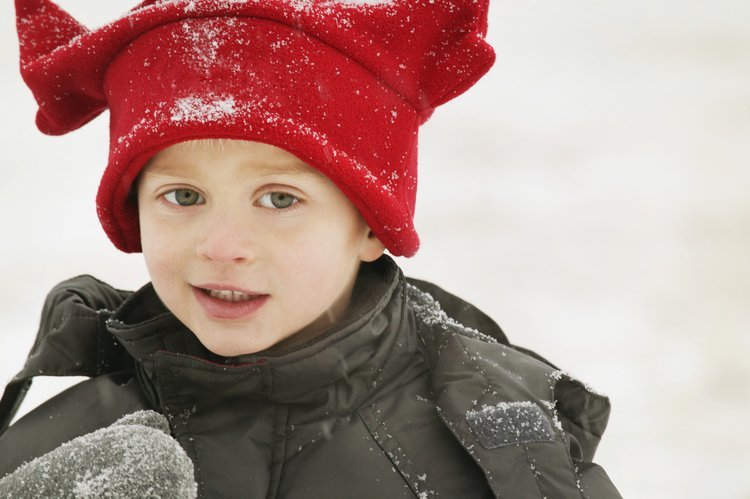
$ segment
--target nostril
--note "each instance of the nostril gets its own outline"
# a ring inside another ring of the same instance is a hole
[[[201,226],[195,228],[201,232],[196,233],[195,244],[195,252],[199,258],[220,263],[241,263],[254,258],[254,246],[253,241],[249,236],[250,232],[246,220],[227,212],[236,207],[229,207],[206,218]]]
[[[208,260],[220,263],[241,263],[250,259],[252,255],[251,250],[246,246],[241,244],[235,240],[219,240],[215,241],[205,241],[196,247],[196,253],[198,257]]]

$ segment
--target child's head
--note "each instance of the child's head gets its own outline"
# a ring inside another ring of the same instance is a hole
[[[385,250],[349,199],[327,178],[289,152],[263,142],[228,140],[200,140],[177,143],[155,154],[142,172],[137,187],[142,249],[155,290],[166,306],[214,353],[229,356],[258,352],[283,341],[297,343],[316,335],[337,321],[346,309],[360,262],[376,260]]]
[[[192,329],[210,350],[227,355],[263,350],[299,331],[301,339],[331,324],[345,307],[359,262],[377,258],[386,247],[393,255],[413,256],[419,245],[413,223],[416,194],[418,129],[440,105],[467,90],[491,67],[495,54],[484,39],[487,28],[487,0],[322,0],[318,1],[200,0],[147,0],[119,20],[90,32],[49,0],[16,0],[23,76],[40,104],[36,122],[44,133],[63,134],[80,127],[106,109],[110,110],[110,157],[96,198],[100,222],[117,248],[130,253],[143,250],[157,292],[171,310]],[[248,321],[257,321],[257,335],[235,335]],[[226,139],[218,142],[193,142],[198,139]],[[249,292],[263,296],[247,301]],[[228,299],[245,302],[230,306]]]

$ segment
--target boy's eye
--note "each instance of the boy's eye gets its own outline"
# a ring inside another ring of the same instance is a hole
[[[203,197],[196,191],[189,189],[176,189],[165,194],[164,197],[168,203],[183,206],[191,206],[197,204],[202,204],[204,201]]]
[[[289,193],[279,192],[270,192],[262,195],[259,199],[258,203],[264,207],[276,209],[283,209],[288,208],[299,201],[299,199]]]

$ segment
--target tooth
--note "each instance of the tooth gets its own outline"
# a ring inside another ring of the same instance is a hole
[[[233,302],[247,301],[247,300],[251,299],[250,296],[242,292],[229,290],[208,290],[210,295],[212,297],[226,301]]]

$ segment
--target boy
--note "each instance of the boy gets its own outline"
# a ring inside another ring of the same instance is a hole
[[[47,297],[39,337],[24,369],[9,385],[0,404],[0,419],[4,430],[35,374],[81,374],[93,377],[59,395],[8,428],[0,438],[0,474],[11,473],[27,461],[54,454],[56,463],[76,462],[75,473],[120,485],[125,481],[100,462],[83,471],[74,455],[88,440],[128,414],[147,409],[166,415],[170,432],[191,461],[200,497],[620,497],[602,470],[590,461],[608,418],[609,403],[532,353],[510,345],[497,325],[473,306],[429,283],[406,279],[384,251],[410,257],[419,247],[412,221],[416,191],[417,130],[439,105],[466,90],[490,68],[495,56],[484,40],[487,3],[379,0],[313,2],[216,0],[147,1],[114,23],[90,33],[48,0],[16,0],[23,75],[40,104],[37,125],[43,132],[61,134],[81,126],[108,107],[111,114],[110,158],[97,197],[98,217],[115,246],[126,252],[142,251],[152,282],[135,293],[120,291],[85,275],[60,284]],[[80,447],[59,447],[72,439]]]

